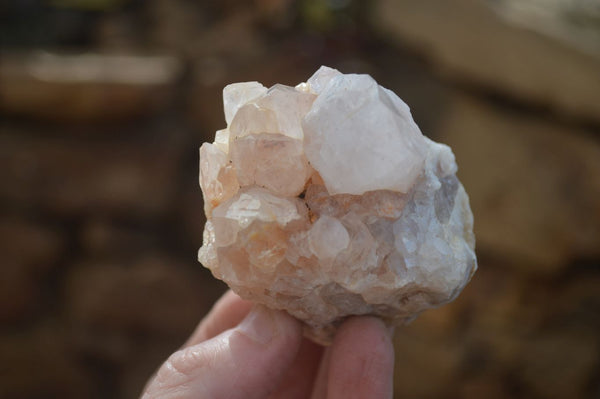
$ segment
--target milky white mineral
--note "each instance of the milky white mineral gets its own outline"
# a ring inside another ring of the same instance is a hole
[[[278,84],[268,89],[256,82],[237,83],[226,86],[223,93],[227,129],[217,131],[214,143],[204,143],[200,149],[200,183],[203,193],[207,220],[198,260],[242,297],[276,309],[283,309],[305,323],[305,335],[319,343],[328,344],[338,325],[349,315],[376,315],[391,326],[406,323],[428,308],[437,307],[454,299],[467,283],[477,267],[474,250],[473,219],[466,192],[456,176],[457,167],[451,148],[424,137],[413,120],[408,106],[391,91],[380,86],[368,75],[345,74],[322,66],[307,82],[291,87]]]

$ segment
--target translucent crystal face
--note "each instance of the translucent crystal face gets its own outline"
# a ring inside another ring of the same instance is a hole
[[[368,75],[341,75],[333,77],[323,88],[310,111],[305,116],[302,124],[305,134],[305,145],[306,155],[313,166],[322,177],[330,194],[350,194],[361,195],[368,191],[385,190],[408,192],[423,169],[427,146],[424,137],[412,119],[409,110],[395,94],[382,88]]]
[[[375,314],[389,324],[404,324],[423,311],[455,299],[477,268],[474,250],[473,221],[466,192],[455,175],[457,168],[451,149],[424,137],[413,120],[407,105],[391,91],[380,86],[368,75],[345,75],[334,69],[322,67],[307,81],[295,87],[276,85],[269,89],[256,82],[229,84],[223,94],[227,128],[217,131],[214,144],[204,143],[200,150],[200,184],[203,192],[207,219],[199,261],[243,297],[279,309],[284,309],[305,323],[307,336],[320,343],[328,343],[338,324],[349,315]]]

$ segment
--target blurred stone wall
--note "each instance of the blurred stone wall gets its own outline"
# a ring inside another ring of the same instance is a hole
[[[474,212],[480,270],[453,304],[423,314],[417,321],[396,331],[396,397],[418,398],[600,398],[600,60],[594,19],[586,19],[586,46],[575,45],[565,16],[582,9],[582,2],[556,1],[551,19],[534,18],[511,2],[476,0],[390,0],[368,1],[273,0],[202,2],[178,0],[116,1],[63,0],[54,2],[5,2],[0,5],[0,251],[0,361],[0,398],[135,398],[152,372],[185,338],[225,288],[195,261],[203,227],[202,200],[197,181],[199,145],[224,125],[220,94],[223,86],[234,81],[257,80],[267,85],[303,82],[322,63],[347,72],[369,73],[405,100],[425,134],[453,147]],[[554,28],[552,17],[565,22],[558,31]]]

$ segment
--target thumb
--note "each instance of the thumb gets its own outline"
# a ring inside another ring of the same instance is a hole
[[[284,312],[271,310],[257,305],[236,328],[228,330],[207,341],[181,350],[173,354],[161,367],[143,395],[143,399],[158,398],[195,398],[199,397],[214,398],[263,398],[276,389],[295,357],[300,346],[302,335],[300,323]]]

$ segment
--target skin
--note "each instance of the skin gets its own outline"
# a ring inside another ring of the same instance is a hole
[[[159,398],[164,399],[210,398],[219,399],[307,398],[316,399],[392,398],[394,354],[390,332],[378,318],[364,316],[349,318],[339,329],[331,346],[322,347],[302,337],[301,323],[284,312],[271,310],[244,300],[228,290],[201,322],[183,347],[170,356],[148,383],[142,395],[143,399]]]

